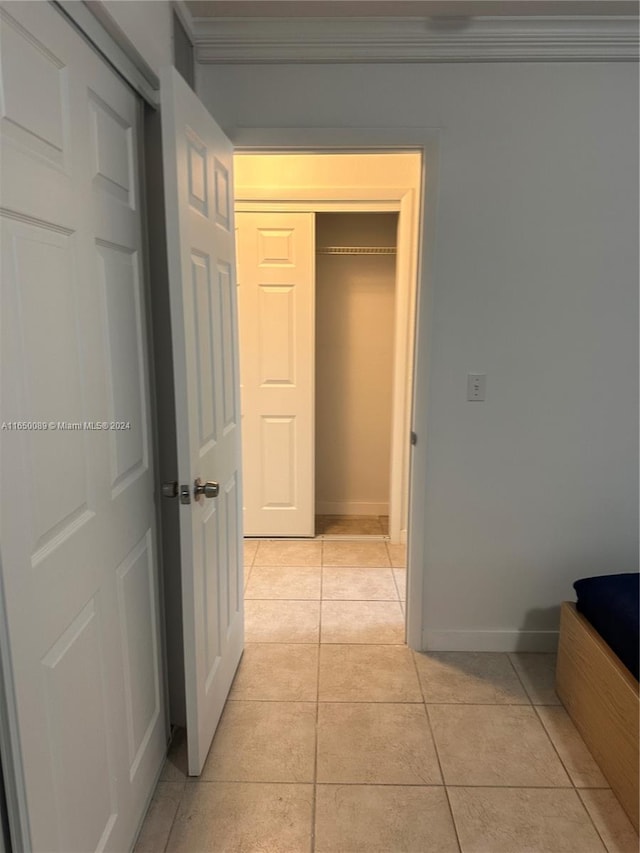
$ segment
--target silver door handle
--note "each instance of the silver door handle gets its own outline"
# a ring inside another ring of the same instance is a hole
[[[196,500],[202,496],[206,498],[214,498],[218,496],[219,492],[219,483],[212,481],[203,482],[198,478],[194,484],[194,497]]]

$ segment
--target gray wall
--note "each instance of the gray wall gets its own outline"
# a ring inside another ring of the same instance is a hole
[[[173,64],[172,6],[163,0],[100,0],[102,6],[112,20],[121,30],[151,68],[157,74],[162,66]]]
[[[638,67],[630,63],[491,64],[407,65],[201,66],[198,81],[199,95],[233,139],[235,127],[385,127],[426,126],[442,128],[433,297],[429,330],[430,376],[418,375],[417,383],[428,381],[428,465],[424,527],[411,533],[424,536],[427,639],[433,648],[535,648],[549,639],[542,632],[557,629],[559,601],[572,597],[571,581],[582,575],[638,569]],[[488,373],[486,403],[465,402],[467,372]]]

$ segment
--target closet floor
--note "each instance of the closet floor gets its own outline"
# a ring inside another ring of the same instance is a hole
[[[337,535],[354,536],[367,535],[386,536],[389,532],[389,516],[316,515],[316,535]]]

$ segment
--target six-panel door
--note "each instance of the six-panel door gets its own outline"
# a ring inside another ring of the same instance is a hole
[[[144,301],[143,236],[138,165],[140,106],[137,98],[49,3],[8,3],[1,8],[2,154],[2,483],[1,558],[6,614],[3,642],[14,724],[12,732],[23,799],[24,846],[43,851],[125,850],[131,845],[163,758],[166,740],[163,702],[148,375]]]
[[[238,243],[241,384],[242,388],[245,534],[252,536],[313,536],[315,520],[315,458],[314,430],[315,356],[314,213],[266,213],[238,212],[236,216]]]
[[[240,437],[234,225],[233,220],[232,145],[199,100],[174,69],[165,69],[161,77],[162,125],[173,354],[177,418],[177,446],[180,483],[189,487],[192,502],[180,506],[185,682],[189,774],[198,776],[203,766],[243,649],[242,541]],[[193,490],[195,479],[220,483],[217,497],[194,499]]]

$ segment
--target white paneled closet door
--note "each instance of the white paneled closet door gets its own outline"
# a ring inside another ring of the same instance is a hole
[[[314,213],[240,212],[236,214],[239,281],[240,353],[243,423],[243,455],[245,536],[313,536],[315,532],[315,354]]]
[[[138,161],[141,108],[137,98],[49,3],[6,3],[1,6],[2,162],[2,310],[1,559],[4,606],[3,665],[15,714],[11,733],[18,764],[25,851],[123,851],[130,848],[162,761],[166,743],[161,675],[160,636],[146,332],[143,299],[143,237]]]

